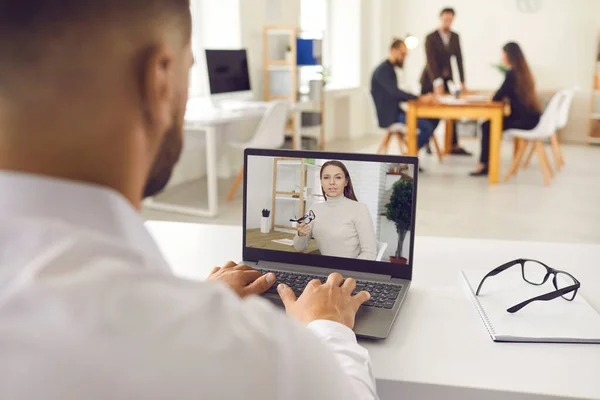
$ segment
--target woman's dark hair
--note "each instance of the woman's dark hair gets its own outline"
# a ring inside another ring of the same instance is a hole
[[[524,55],[519,45],[514,42],[508,42],[503,48],[509,62],[515,74],[516,85],[515,89],[518,97],[529,110],[537,112],[541,112],[541,106],[536,93],[535,85],[535,81]]]
[[[358,201],[354,191],[351,178],[347,169],[345,165],[339,161],[328,161],[321,166],[320,175],[321,180],[322,178],[324,169],[328,166],[334,166],[338,167],[343,171],[346,178],[348,182],[344,189],[344,196],[349,199],[356,201]],[[324,198],[327,200],[326,194],[322,187],[321,187]]]

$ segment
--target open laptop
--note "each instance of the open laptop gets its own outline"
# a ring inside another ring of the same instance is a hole
[[[417,184],[418,158],[409,157],[282,150],[246,149],[244,166],[243,261],[263,272],[275,272],[278,281],[264,296],[282,306],[276,288],[279,283],[286,283],[299,296],[307,283],[316,278],[325,281],[329,274],[336,271],[357,281],[357,292],[364,289],[371,293],[371,300],[362,305],[356,317],[355,331],[358,336],[379,339],[387,337],[410,286],[412,275]],[[386,215],[389,203],[391,207],[391,219]],[[403,234],[398,234],[397,225],[401,226]],[[348,180],[342,167],[348,171]],[[304,232],[297,232],[304,225]]]

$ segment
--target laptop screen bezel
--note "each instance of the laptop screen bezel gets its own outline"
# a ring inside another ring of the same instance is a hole
[[[343,153],[308,151],[288,150],[245,149],[244,155],[243,204],[243,259],[247,262],[267,261],[288,264],[301,265],[334,269],[342,271],[351,271],[389,275],[394,278],[411,280],[414,260],[414,245],[416,218],[416,208],[418,181],[418,158],[409,156],[380,155],[353,153]],[[246,246],[246,230],[248,189],[247,185],[248,167],[248,160],[249,156],[257,156],[278,158],[283,157],[353,161],[407,164],[412,165],[414,173],[413,182],[412,217],[409,234],[410,234],[409,255],[407,264],[398,264],[378,261],[362,260],[284,251],[259,249]]]

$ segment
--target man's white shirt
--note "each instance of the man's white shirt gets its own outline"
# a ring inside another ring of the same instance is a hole
[[[0,393],[0,399],[217,399],[370,399],[377,398],[368,352],[357,343],[354,333],[343,325],[329,321],[315,321],[305,328],[265,301],[255,296],[241,300],[223,283],[202,283],[180,279],[173,275],[136,211],[120,194],[103,187],[16,173],[0,172]]]

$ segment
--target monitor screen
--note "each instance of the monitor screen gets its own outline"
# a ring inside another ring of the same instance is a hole
[[[251,91],[247,56],[245,48],[240,50],[206,50],[207,69],[211,94],[216,94],[247,91]]]
[[[413,217],[414,164],[396,164],[387,162],[277,157],[261,155],[248,155],[247,164],[245,242],[247,248],[297,253],[390,263],[406,264],[410,263]]]

